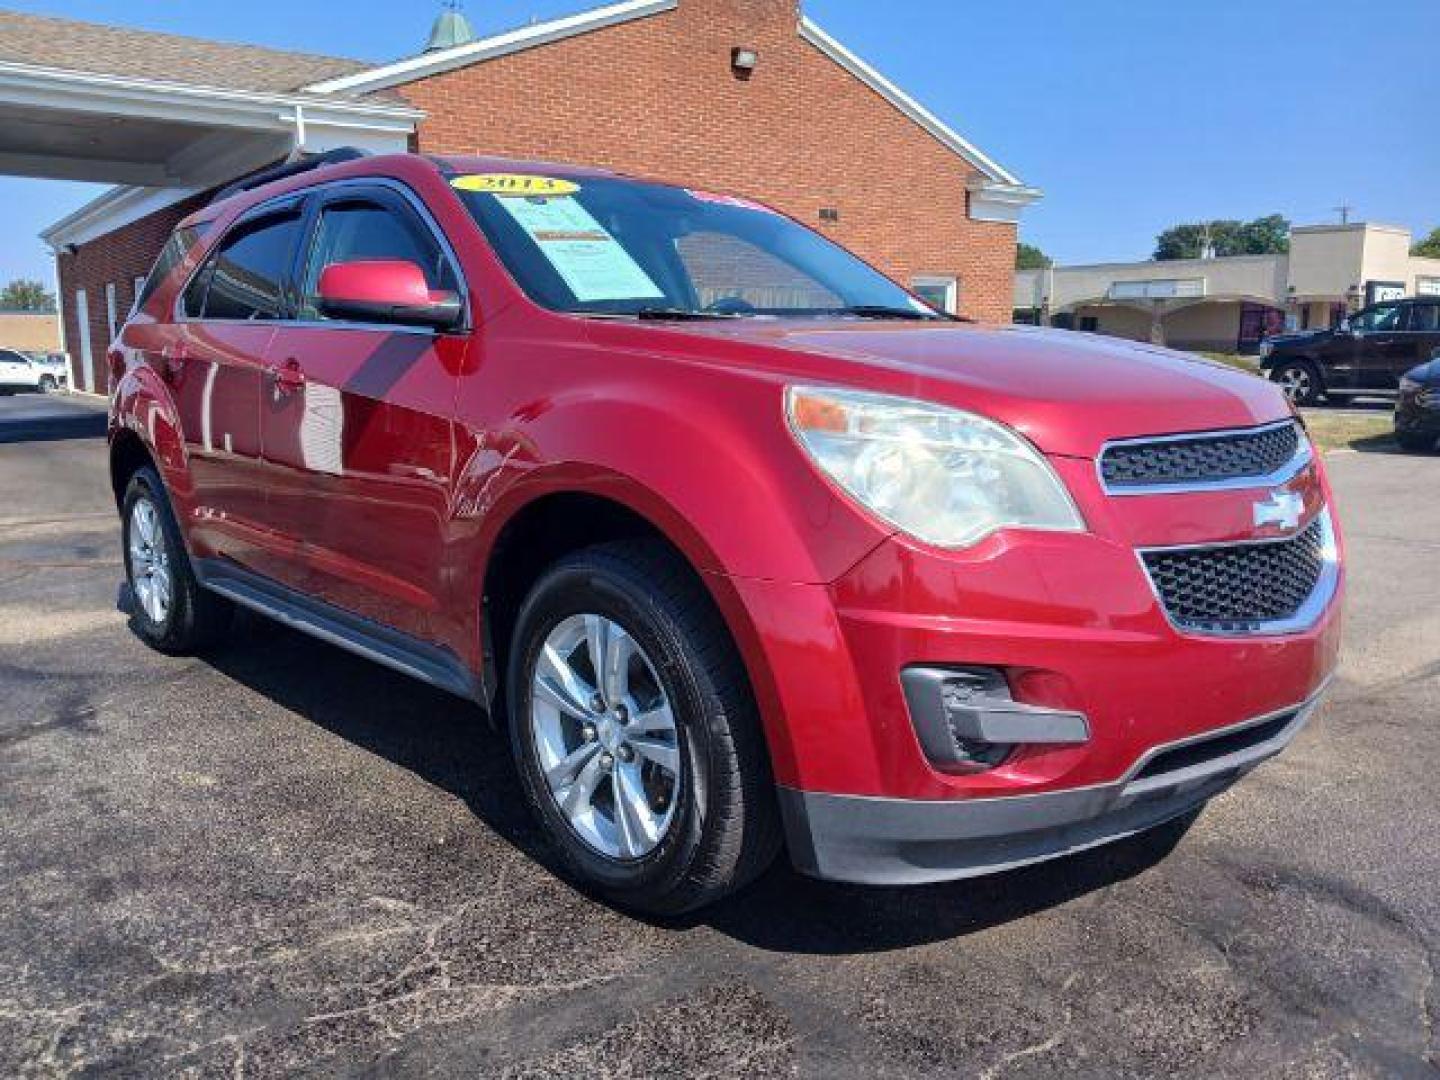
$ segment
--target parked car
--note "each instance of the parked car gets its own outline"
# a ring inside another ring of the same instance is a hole
[[[1304,406],[1316,404],[1324,398],[1379,393],[1395,393],[1403,373],[1427,359],[1440,344],[1440,297],[1382,302],[1366,307],[1334,328],[1272,337],[1261,344],[1261,369],[1282,388],[1293,403]]]
[[[65,386],[68,381],[68,372],[63,364],[53,363],[47,355],[28,355],[17,350],[0,348],[0,394],[9,394],[19,390],[36,390],[44,392],[52,392]]]
[[[1395,416],[1395,437],[1403,449],[1414,451],[1432,450],[1440,440],[1440,347],[1429,361],[1410,370],[1400,381]]]
[[[1061,331],[969,325],[941,314],[829,240],[751,200],[593,170],[483,158],[396,156],[302,164],[264,174],[179,223],[112,350],[111,466],[136,633],[166,653],[203,651],[242,605],[479,703],[507,735],[527,800],[575,878],[624,907],[672,913],[708,903],[757,875],[783,845],[799,870],[833,880],[898,884],[967,877],[1062,855],[1189,815],[1296,736],[1335,666],[1340,635],[1341,547],[1324,468],[1281,392],[1254,377],[1181,353]]]

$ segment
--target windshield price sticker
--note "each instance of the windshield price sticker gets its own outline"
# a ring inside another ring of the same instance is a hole
[[[503,197],[547,197],[572,195],[580,191],[580,186],[572,181],[538,175],[520,174],[472,174],[456,177],[451,180],[451,186],[462,191],[490,194]]]
[[[664,294],[622,245],[575,198],[561,197],[500,198],[498,202],[533,240],[579,302],[664,298]]]

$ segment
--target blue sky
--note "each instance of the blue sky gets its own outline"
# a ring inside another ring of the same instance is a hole
[[[1031,0],[1019,5],[972,0],[805,0],[805,11],[976,144],[1047,195],[1025,218],[1021,235],[1065,263],[1148,257],[1156,232],[1177,221],[1282,213],[1303,224],[1333,219],[1338,203],[1354,204],[1358,218],[1401,224],[1423,233],[1440,224],[1440,1],[1396,0],[1370,9],[1347,0],[1155,0]],[[192,0],[5,2],[26,11],[381,61],[418,51],[439,3],[353,0],[341,5],[272,0],[200,5]],[[0,179],[0,282],[22,273],[49,281],[49,263],[35,233],[101,189],[50,182]],[[586,0],[471,0],[465,11],[482,33],[594,6]]]

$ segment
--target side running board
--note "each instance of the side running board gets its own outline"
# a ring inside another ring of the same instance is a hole
[[[479,681],[452,651],[305,595],[222,559],[199,559],[193,564],[200,585],[242,606],[302,632],[476,703],[484,702]]]

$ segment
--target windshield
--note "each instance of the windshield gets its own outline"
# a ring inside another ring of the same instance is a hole
[[[489,175],[453,177],[451,183],[520,287],[536,302],[553,310],[596,315],[653,317],[888,318],[923,319],[946,318],[834,243],[773,211],[741,199],[616,178],[561,179]]]

